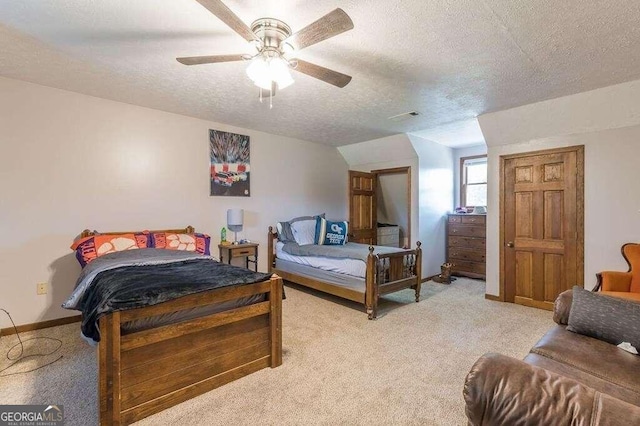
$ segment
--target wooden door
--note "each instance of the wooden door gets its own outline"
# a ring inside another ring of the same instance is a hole
[[[501,214],[501,277],[504,301],[551,310],[555,299],[559,293],[576,285],[583,286],[583,194],[584,148],[582,146],[501,157]]]
[[[348,241],[375,245],[377,242],[377,213],[376,194],[377,178],[376,174],[356,171],[349,171],[349,233],[351,234]]]

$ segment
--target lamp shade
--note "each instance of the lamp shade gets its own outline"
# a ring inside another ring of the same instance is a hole
[[[232,226],[239,227],[241,228],[243,224],[244,213],[243,209],[228,209],[227,212],[227,224],[230,228],[230,230]]]

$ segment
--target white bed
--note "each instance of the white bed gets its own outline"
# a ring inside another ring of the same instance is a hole
[[[366,274],[366,262],[358,259],[344,258],[336,258],[305,256],[298,256],[292,255],[283,251],[284,243],[279,241],[276,244],[276,258],[323,270],[357,277],[364,278]]]

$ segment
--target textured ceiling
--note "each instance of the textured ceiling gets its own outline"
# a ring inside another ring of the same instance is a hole
[[[477,115],[640,78],[640,2],[636,0],[407,0],[398,3],[385,0],[313,0],[226,0],[226,4],[248,24],[258,18],[268,16],[285,20],[295,31],[337,7],[343,8],[353,19],[356,29],[299,52],[299,58],[354,76],[352,82],[342,90],[296,72],[294,85],[278,93],[272,110],[257,101],[258,92],[246,76],[244,62],[186,67],[176,62],[174,57],[251,52],[247,43],[194,0],[3,0],[0,4],[0,75],[200,118],[336,146],[364,141],[402,132],[412,132],[449,145],[462,145],[456,137],[470,137]],[[406,121],[392,122],[388,117],[414,110],[422,115]]]

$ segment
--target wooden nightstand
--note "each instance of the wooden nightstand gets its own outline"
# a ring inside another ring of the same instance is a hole
[[[218,245],[219,249],[220,261],[231,264],[231,259],[239,257],[244,257],[245,259],[246,268],[249,269],[249,263],[254,263],[254,269],[257,273],[258,255],[258,248],[259,244],[255,243],[246,243],[244,244],[240,244]],[[248,258],[253,256],[253,259]]]

